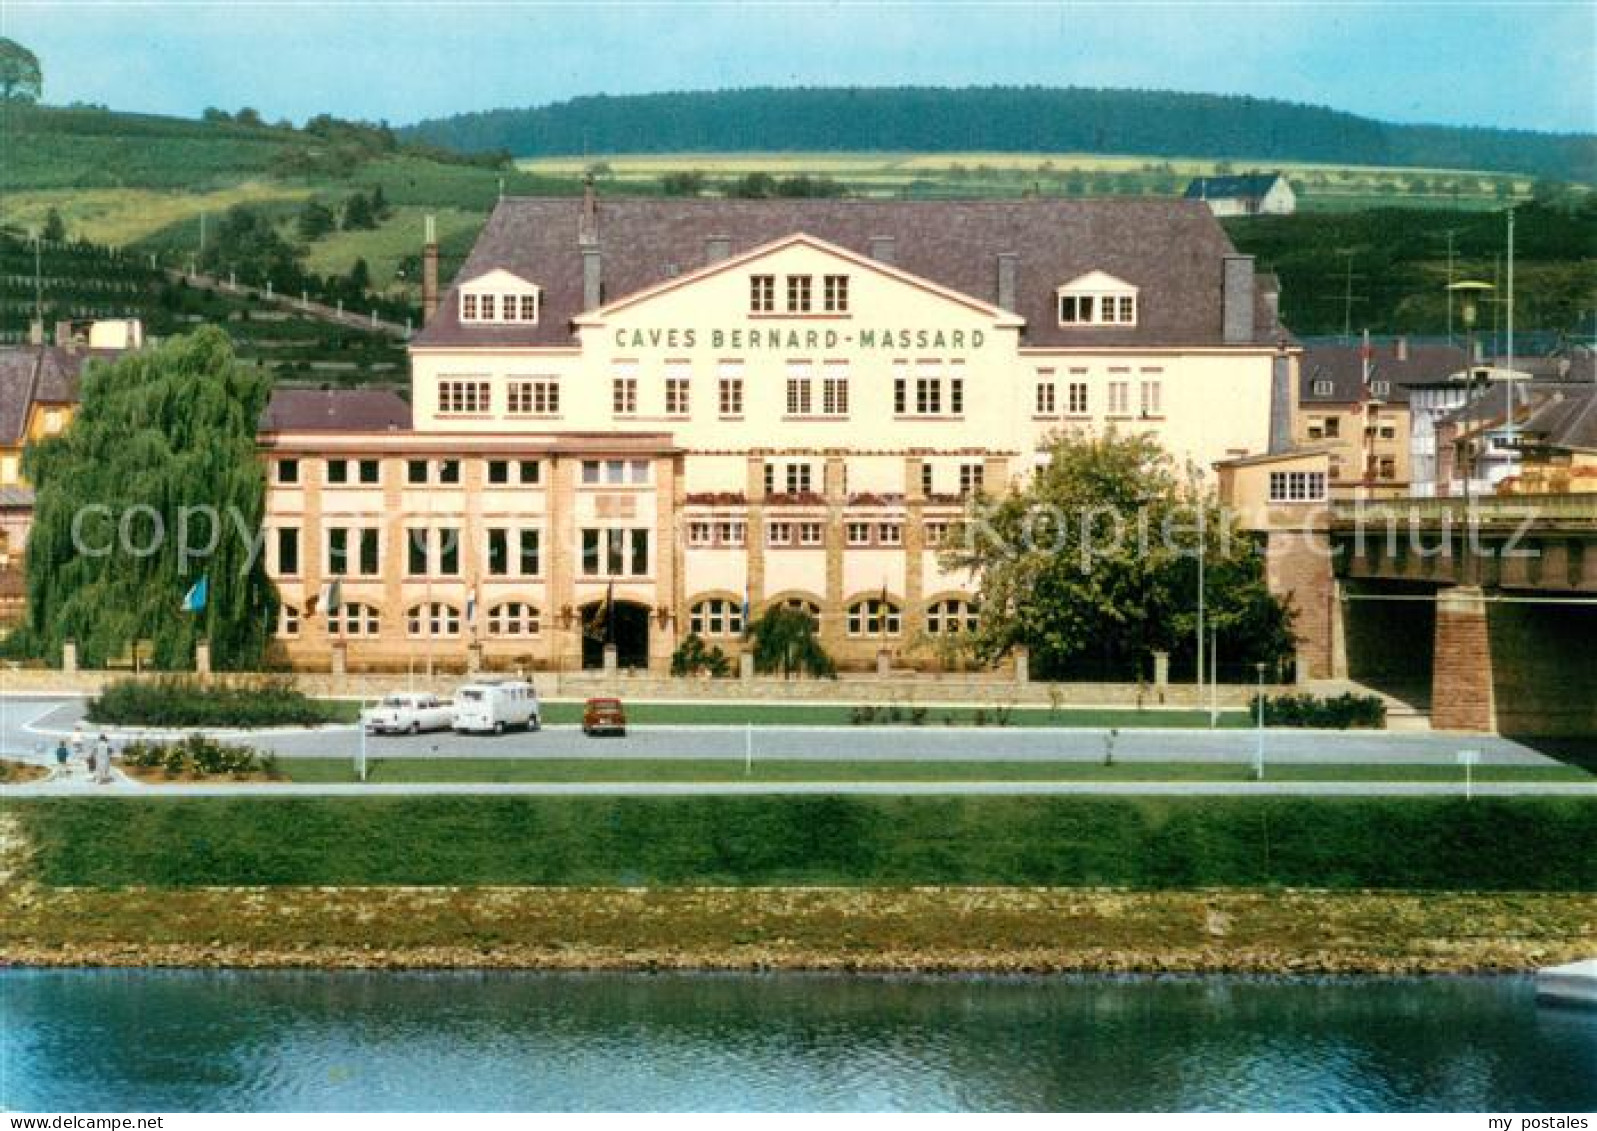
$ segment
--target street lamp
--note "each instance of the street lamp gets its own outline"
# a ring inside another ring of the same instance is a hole
[[[1487,294],[1496,289],[1490,284],[1476,280],[1462,280],[1447,287],[1450,294],[1458,294],[1462,300],[1461,315],[1466,333],[1466,388],[1465,423],[1468,430],[1473,423],[1474,387],[1476,379],[1475,370],[1475,346],[1474,331],[1478,315],[1478,306]],[[1467,504],[1472,495],[1473,460],[1469,453],[1471,440],[1461,449],[1464,456],[1464,491]]]
[[[1254,780],[1262,781],[1264,777],[1264,725],[1265,709],[1264,682],[1265,662],[1256,662],[1257,680],[1257,737],[1254,761]]]

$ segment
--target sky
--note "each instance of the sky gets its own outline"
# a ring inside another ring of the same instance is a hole
[[[123,109],[196,117],[203,108],[254,106],[271,120],[322,113],[401,124],[466,111],[541,104],[580,95],[765,85],[1025,84],[1147,88],[1242,94],[1320,104],[1386,120],[1597,133],[1597,4],[1593,0],[1496,2],[1461,0],[1374,0],[1255,3],[1204,2],[1024,3],[989,2],[561,3],[509,0],[488,3],[366,3],[350,0],[207,3],[130,0],[0,0],[0,34],[21,42],[41,58],[47,102],[86,101]]]

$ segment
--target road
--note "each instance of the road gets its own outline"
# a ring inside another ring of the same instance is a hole
[[[827,727],[758,726],[752,732],[754,759],[849,761],[1052,761],[1097,762],[1105,758],[1104,730],[1059,728]],[[463,758],[744,759],[749,735],[740,726],[664,727],[637,728],[625,738],[588,739],[576,727],[549,727],[535,734],[513,733],[498,737],[443,734],[367,739],[368,759]],[[1265,763],[1454,765],[1461,749],[1479,750],[1483,766],[1557,766],[1557,761],[1515,741],[1493,737],[1421,733],[1281,731],[1265,731]],[[1159,730],[1121,730],[1113,746],[1116,761],[1245,764],[1254,758],[1257,734],[1248,730]],[[32,759],[44,756],[81,716],[83,700],[0,700],[0,752]],[[240,739],[284,757],[330,757],[354,759],[361,741],[355,727],[263,732]]]

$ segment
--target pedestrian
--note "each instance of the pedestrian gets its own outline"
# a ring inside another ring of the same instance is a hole
[[[59,773],[64,773],[70,754],[69,748],[65,739],[59,739],[57,747],[55,751],[55,757]]]
[[[93,767],[97,784],[108,784],[112,781],[111,766],[111,745],[107,736],[102,732],[98,738],[95,746]]]
[[[86,758],[87,754],[81,723],[75,725],[71,737],[71,749],[74,759]]]

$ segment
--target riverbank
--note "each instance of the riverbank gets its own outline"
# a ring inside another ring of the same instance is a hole
[[[1589,955],[1597,938],[1597,898],[1591,895],[1244,891],[1131,892],[1099,889],[951,888],[871,889],[799,888],[582,889],[578,888],[357,888],[49,889],[25,883],[7,888],[0,931],[0,963],[36,966],[618,970],[781,970],[1010,973],[1103,972],[1298,974],[1404,974],[1527,971]]]

